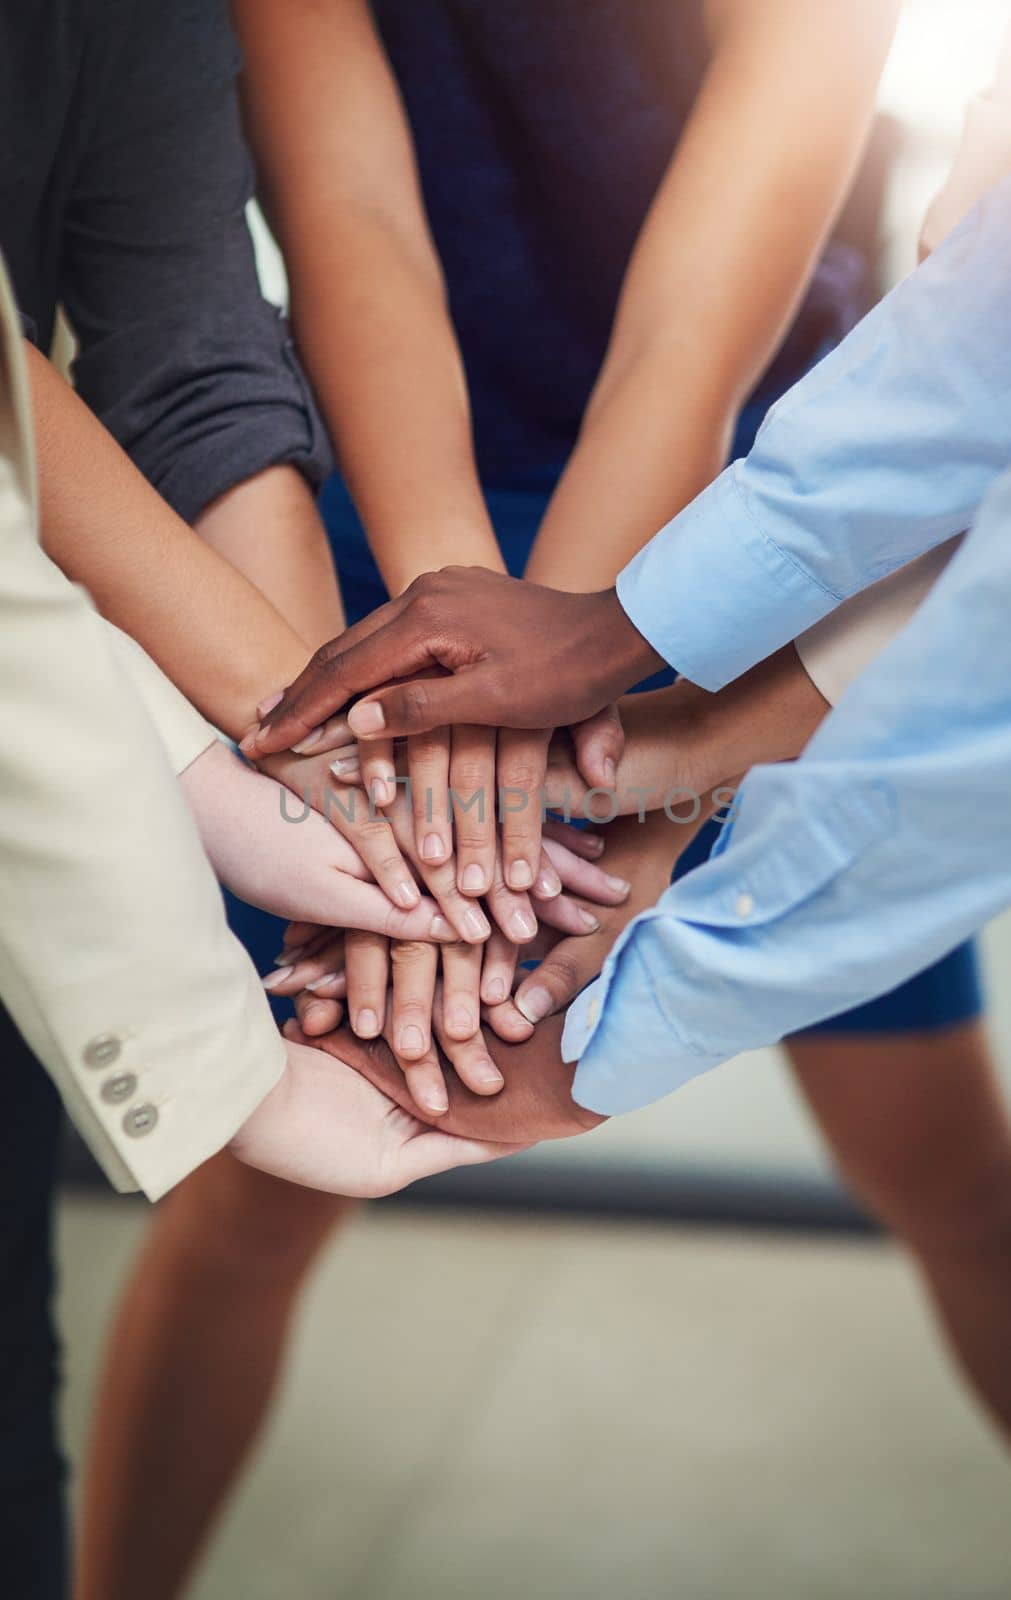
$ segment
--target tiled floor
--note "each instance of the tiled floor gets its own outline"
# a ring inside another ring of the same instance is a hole
[[[303,1311],[282,1401],[263,1449],[208,1558],[192,1600],[663,1600],[1005,1600],[1011,1592],[1011,1472],[995,1441],[957,1389],[925,1318],[915,1283],[890,1246],[870,1242],[526,1220],[373,1209],[326,1258]],[[66,1429],[76,1458],[103,1322],[145,1218],[140,1204],[95,1196],[68,1200],[63,1211],[64,1317],[71,1346]]]

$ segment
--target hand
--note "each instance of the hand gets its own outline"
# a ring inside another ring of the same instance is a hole
[[[487,894],[498,878],[513,891],[558,894],[561,885],[545,888],[553,870],[542,849],[542,813],[550,733],[462,725],[408,738],[401,765],[414,817],[414,857],[432,865],[455,859],[457,884],[461,894],[476,898]],[[331,766],[340,781],[361,786],[385,809],[395,801],[395,778],[387,784],[386,741],[342,746]],[[573,742],[589,759],[595,757],[611,768],[615,765],[605,751],[621,744],[622,734],[615,707],[573,730]],[[345,718],[336,718],[326,728],[342,723],[341,739],[349,737]],[[304,750],[314,738],[296,747]]]
[[[284,918],[366,929],[400,938],[439,938],[438,908],[431,899],[422,897],[411,879],[412,905],[399,907],[373,882],[363,859],[347,840],[315,812],[294,804],[283,806],[279,784],[247,767],[226,745],[217,741],[184,771],[179,782],[198,826],[204,846],[220,880],[242,899]]]
[[[550,751],[545,789],[548,806],[601,820],[663,808],[684,809],[679,799],[694,795],[707,804],[714,790],[731,782],[755,763],[787,760],[798,756],[830,708],[806,672],[793,644],[779,651],[717,693],[709,693],[682,679],[669,688],[628,697],[619,704],[625,732],[625,747],[608,794],[589,797],[567,735],[556,735]]]
[[[589,1131],[607,1119],[579,1107],[570,1094],[575,1067],[560,1058],[561,1018],[551,1018],[526,1042],[510,1046],[497,1039],[486,1039],[486,1048],[505,1079],[503,1090],[491,1097],[477,1096],[463,1084],[455,1072],[446,1070],[449,1110],[437,1119],[440,1130],[461,1137],[504,1142],[510,1150],[542,1140],[568,1137]],[[320,1048],[353,1067],[378,1089],[406,1110],[413,1107],[409,1089],[385,1040],[361,1041],[342,1029],[320,1041]],[[299,1039],[297,1025],[289,1023],[284,1030],[288,1039]],[[423,1112],[417,1113],[426,1121],[437,1120]]]
[[[240,1161],[285,1180],[332,1193],[368,1198],[390,1194],[419,1179],[457,1166],[488,1161],[522,1148],[522,1142],[477,1142],[428,1127],[343,1061],[329,1040],[327,1052],[288,1039],[288,1069],[230,1142],[230,1150]]]
[[[607,861],[629,877],[632,892],[620,907],[599,910],[600,930],[583,938],[547,939],[548,950],[540,964],[523,978],[510,1001],[487,1012],[489,1024],[502,1037],[515,1038],[517,1012],[530,1024],[542,1024],[544,1018],[563,1012],[587,984],[598,975],[615,940],[632,919],[656,904],[668,887],[675,862],[718,807],[712,803],[690,821],[674,822],[662,811],[649,814],[643,822],[631,817],[611,824],[607,830]]]
[[[623,612],[614,589],[595,594],[566,594],[476,568],[449,568],[420,578],[405,592],[319,651],[258,728],[244,739],[242,748],[255,759],[302,741],[357,694],[420,673],[446,673],[386,688],[351,707],[347,722],[360,741],[414,734],[458,723],[529,729],[568,726],[594,716],[631,685],[664,663]]]

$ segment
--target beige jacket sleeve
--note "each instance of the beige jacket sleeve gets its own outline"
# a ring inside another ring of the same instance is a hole
[[[47,558],[38,544],[22,350],[6,280],[0,265],[0,882],[0,995],[20,1031],[55,1080],[71,1115],[115,1186],[158,1197],[228,1141],[285,1070],[284,1049],[253,967],[225,923],[221,896],[157,733],[89,601]]]
[[[215,729],[170,680],[137,642],[107,620],[104,624],[113,655],[140,698],[162,741],[173,772],[178,776],[219,739]]]
[[[957,538],[928,553],[844,603],[797,641],[797,650],[810,677],[830,704],[835,704],[844,691],[910,619],[961,543]],[[1011,26],[1004,36],[992,91],[970,102],[960,147],[950,175],[928,211],[920,239],[920,256],[929,254],[954,230],[992,186],[1011,177]]]

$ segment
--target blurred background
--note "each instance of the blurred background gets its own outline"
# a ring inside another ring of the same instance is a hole
[[[509,1164],[451,1176],[366,1212],[315,1275],[302,1311],[280,1406],[192,1593],[195,1600],[423,1600],[451,1597],[656,1600],[665,1595],[795,1600],[999,1600],[1011,1593],[1011,1474],[998,1444],[959,1387],[927,1319],[911,1271],[892,1246],[872,1232],[833,1174],[775,1049],[744,1056],[657,1107],[611,1123],[588,1138],[539,1149]],[[883,84],[869,193],[842,223],[872,241],[880,286],[889,286],[913,266],[919,222],[952,157],[968,95],[988,85],[1007,0],[909,0]],[[79,1460],[103,1331],[145,1224],[146,1205],[95,1188],[72,1151],[62,1211],[62,1314],[70,1352],[65,1414],[69,1452]],[[1011,917],[988,929],[984,946],[994,1037],[1011,1091]],[[265,286],[275,299],[284,296],[283,272],[261,219],[253,217]]]

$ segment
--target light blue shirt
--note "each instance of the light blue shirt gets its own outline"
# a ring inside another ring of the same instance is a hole
[[[969,526],[973,530],[907,628],[849,689],[796,763],[754,768],[739,791],[737,816],[713,858],[676,884],[617,940],[600,977],[569,1009],[563,1040],[565,1059],[579,1060],[573,1094],[583,1106],[611,1114],[645,1105],[741,1050],[773,1041],[889,990],[945,954],[1011,901],[1011,471],[1011,185],[1010,180],[993,190],[950,239],[772,411],[748,460],[734,464],[623,571],[617,591],[636,628],[688,679],[715,690],[793,639],[846,598]]]

